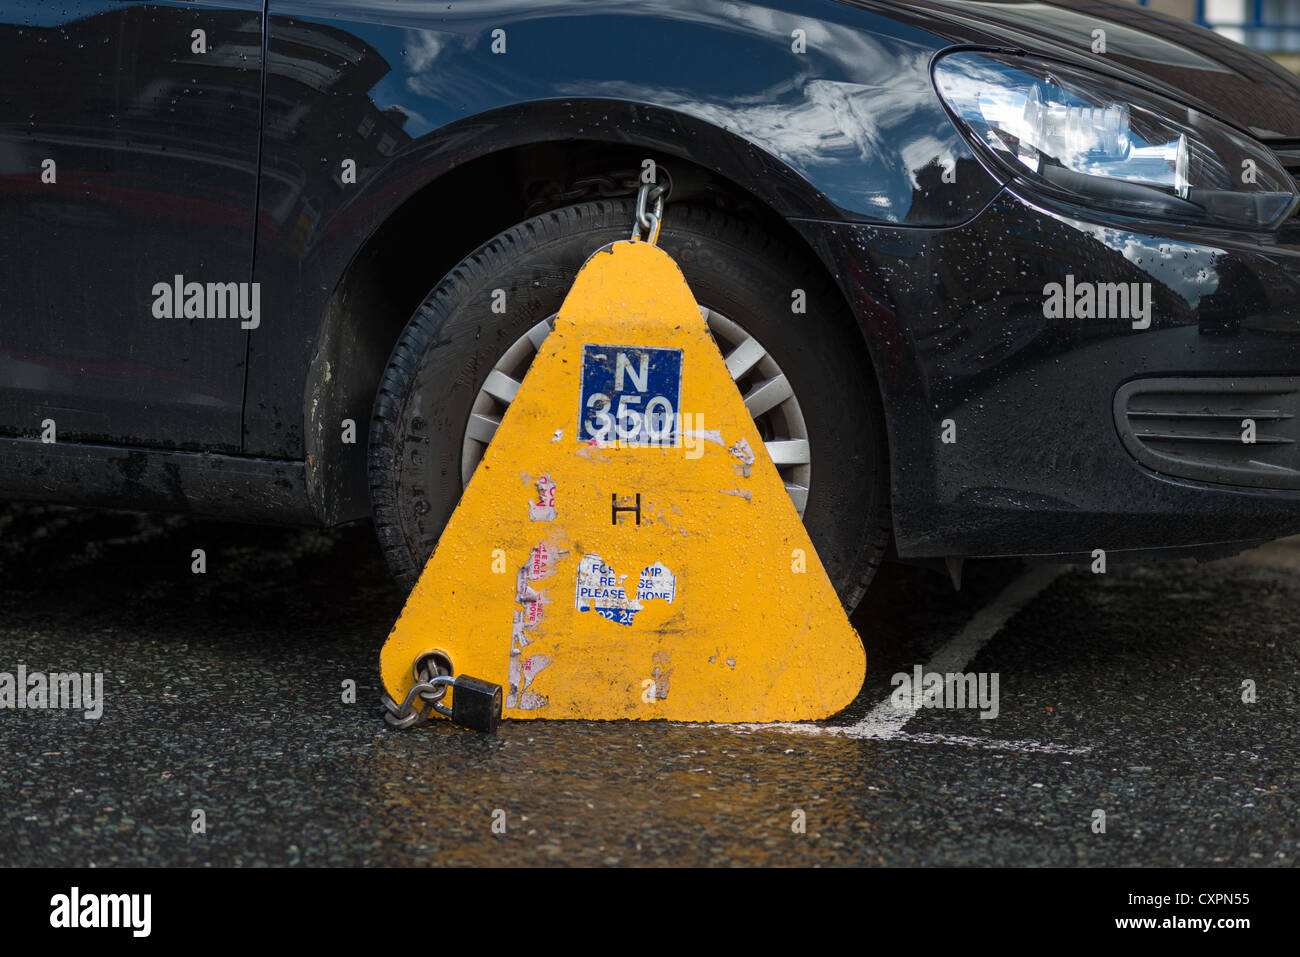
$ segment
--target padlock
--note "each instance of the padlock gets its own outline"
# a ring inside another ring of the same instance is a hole
[[[453,724],[476,731],[494,733],[498,728],[502,717],[503,697],[502,686],[466,675],[455,677],[448,674],[440,674],[427,678],[418,666],[416,670],[417,679],[400,706],[385,694],[381,700],[385,707],[385,720],[396,728],[407,728],[427,720],[431,713],[436,713],[451,720]],[[449,690],[454,691],[452,706],[448,707],[440,702]]]
[[[500,685],[465,675],[456,676],[452,684],[453,696],[450,719],[454,725],[493,734],[498,728],[502,715],[503,693]]]

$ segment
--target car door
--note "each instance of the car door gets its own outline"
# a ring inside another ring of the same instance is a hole
[[[239,451],[247,337],[261,317],[247,318],[260,303],[251,284],[261,80],[262,0],[181,3],[104,0],[62,5],[0,2],[0,434],[143,447]]]

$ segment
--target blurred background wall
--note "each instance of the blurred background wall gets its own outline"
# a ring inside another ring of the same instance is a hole
[[[1300,0],[1129,0],[1141,6],[1191,20],[1215,30],[1227,37],[1268,55],[1300,73]]]

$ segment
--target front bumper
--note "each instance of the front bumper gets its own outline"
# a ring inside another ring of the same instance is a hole
[[[1266,236],[1169,229],[1159,235],[1131,227],[1095,224],[1034,206],[1005,191],[971,222],[951,229],[908,229],[803,221],[796,224],[829,266],[855,310],[875,363],[890,436],[894,521],[899,554],[905,557],[1022,555],[1079,556],[1098,548],[1112,551],[1192,550],[1217,543],[1262,541],[1300,532],[1300,491],[1219,484],[1166,474],[1144,465],[1126,448],[1116,424],[1116,394],[1126,382],[1157,377],[1274,377],[1300,374],[1300,225]],[[1140,330],[1141,318],[1045,315],[1046,284],[1081,290],[1085,284],[1150,284],[1150,325]],[[1272,434],[1300,442],[1300,417],[1276,423]],[[943,442],[946,420],[955,426],[955,442]]]

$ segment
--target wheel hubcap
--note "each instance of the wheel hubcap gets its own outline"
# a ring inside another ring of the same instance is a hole
[[[740,326],[717,311],[701,306],[701,313],[726,362],[727,369],[741,392],[746,406],[800,516],[805,512],[811,475],[811,454],[804,417],[787,377],[763,346]],[[467,485],[541,345],[553,328],[554,315],[536,324],[498,359],[477,395],[466,426],[462,452],[462,482]]]

